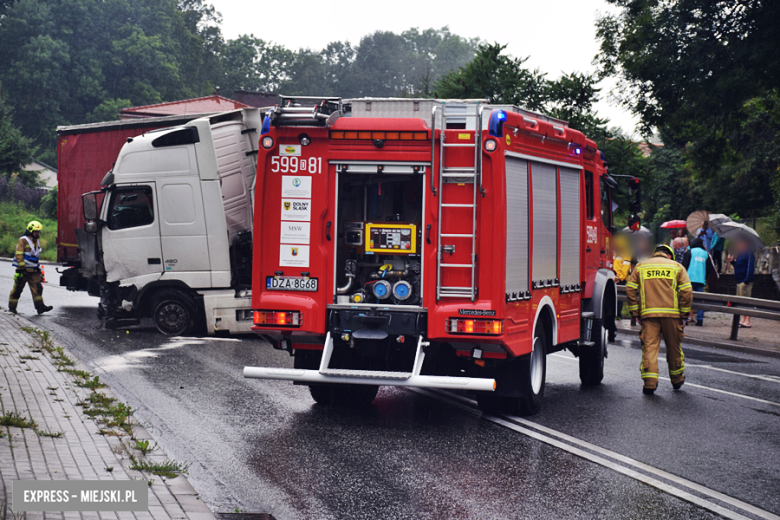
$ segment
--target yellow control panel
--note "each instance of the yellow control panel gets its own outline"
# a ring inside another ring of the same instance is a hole
[[[387,223],[365,223],[365,236],[366,234],[365,251],[368,253],[417,254],[417,226],[413,224]]]

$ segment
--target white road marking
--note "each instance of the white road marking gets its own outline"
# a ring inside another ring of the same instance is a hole
[[[699,388],[713,392],[724,394],[761,403],[780,407],[780,403],[766,400],[746,395],[714,388],[693,383],[686,381],[684,386]],[[565,360],[577,362],[579,360],[556,354],[552,354],[547,357],[553,357]],[[671,381],[669,378],[660,376],[659,380]],[[687,365],[690,366],[694,366],[698,368],[702,368],[702,365]]]
[[[780,383],[780,379],[777,378],[777,376],[761,375],[750,374],[714,367],[710,365],[687,364],[686,366],[693,366],[699,368],[727,373],[741,376],[751,378],[767,381],[773,382]]]
[[[606,459],[608,457],[672,482],[677,485],[702,494],[766,520],[780,520],[780,516],[672,474],[611,451],[521,418],[512,416],[496,417],[482,414],[483,418],[517,432],[568,452],[644,483],[677,497],[731,519],[746,520],[748,517],[648,475]],[[455,406],[475,415],[481,414],[474,406],[476,401],[451,393],[411,388],[412,391]],[[529,426],[532,430],[522,427]]]

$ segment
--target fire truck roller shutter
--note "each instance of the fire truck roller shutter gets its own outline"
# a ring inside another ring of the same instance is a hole
[[[580,195],[580,170],[560,167],[561,213],[561,225],[560,284],[563,288],[574,286],[580,283],[580,232],[581,228]]]
[[[507,206],[506,249],[506,295],[508,301],[514,301],[523,298],[525,293],[529,290],[529,271],[528,267],[529,231],[528,174],[528,162],[519,158],[506,157],[506,202]]]
[[[558,225],[557,168],[553,165],[533,161],[531,165],[533,205],[533,251],[532,280],[538,284],[544,284],[558,278]]]

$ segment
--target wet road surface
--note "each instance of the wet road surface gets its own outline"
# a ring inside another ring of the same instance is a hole
[[[28,292],[23,296],[19,311],[41,327],[51,330],[128,404],[171,458],[191,463],[189,480],[214,512],[271,512],[278,520],[309,519],[680,518],[780,518],[780,500],[780,360],[686,345],[687,382],[682,392],[673,392],[669,381],[661,380],[655,397],[643,397],[638,370],[640,355],[638,342],[624,337],[610,348],[604,385],[587,390],[579,386],[577,360],[566,351],[549,356],[544,410],[532,419],[482,417],[468,394],[383,388],[373,406],[362,410],[327,409],[314,404],[306,388],[282,382],[243,379],[240,372],[245,365],[292,366],[289,354],[275,351],[259,338],[165,338],[151,326],[125,331],[104,331],[96,317],[96,299],[81,293],[70,293],[50,283],[44,293],[47,303],[57,307],[50,315],[35,316]],[[10,293],[12,270],[0,262],[0,293]]]

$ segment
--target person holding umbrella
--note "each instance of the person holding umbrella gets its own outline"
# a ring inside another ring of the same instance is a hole
[[[755,266],[755,257],[747,240],[739,239],[737,242],[736,248],[738,255],[736,259],[730,254],[728,258],[734,267],[734,274],[737,285],[737,296],[751,297],[754,278]],[[750,316],[740,316],[739,328],[751,328]]]
[[[713,261],[711,257],[705,249],[703,241],[701,237],[696,237],[690,244],[690,248],[685,254],[682,263],[688,274],[694,292],[704,292],[704,288],[708,278],[712,277],[713,275],[717,276],[717,272]],[[704,311],[700,309],[697,312],[697,317],[696,326],[703,326]]]

